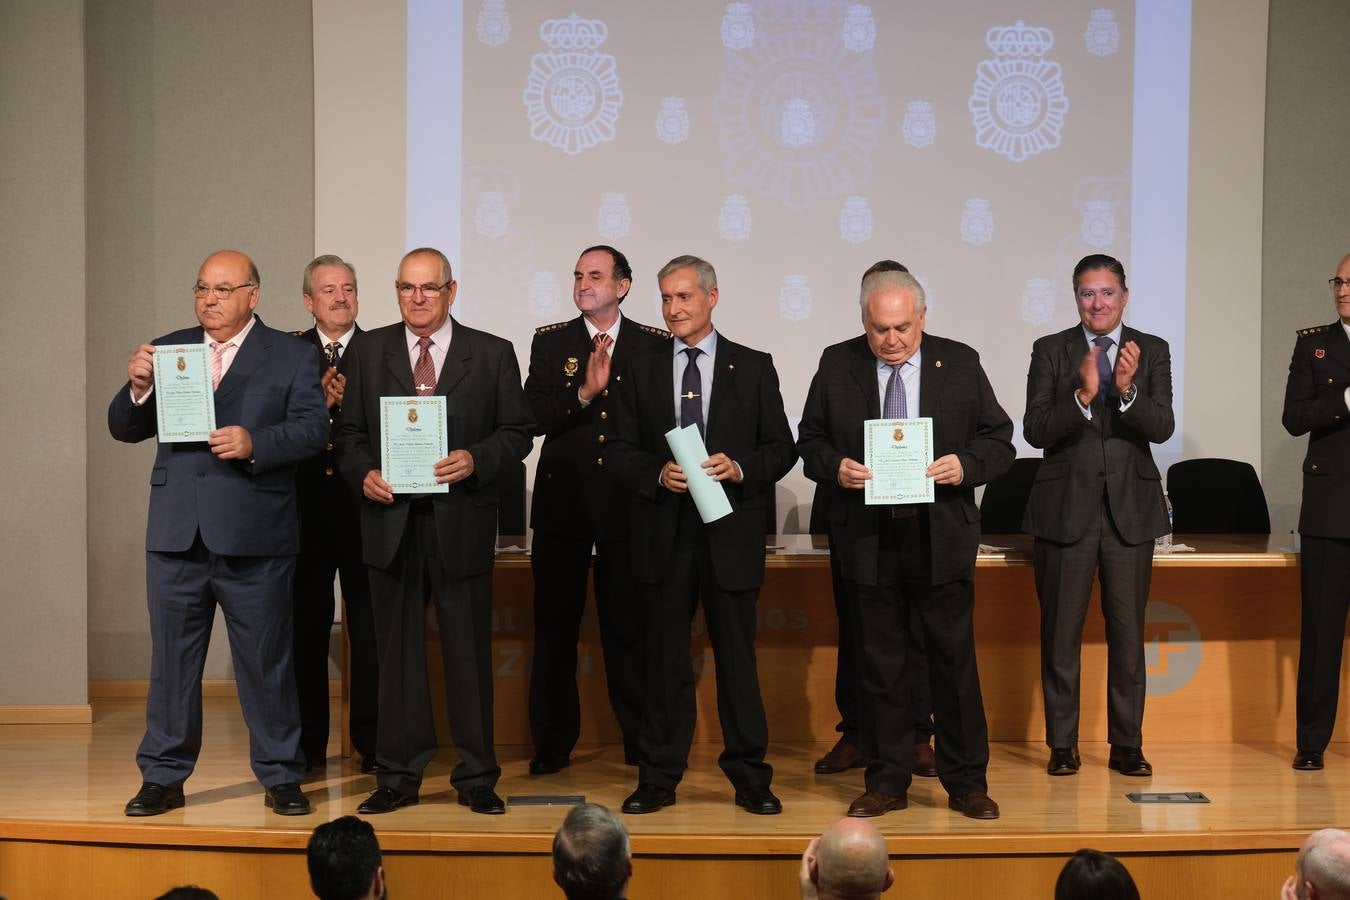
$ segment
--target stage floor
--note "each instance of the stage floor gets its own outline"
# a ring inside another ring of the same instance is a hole
[[[1064,853],[1085,845],[1115,852],[1289,850],[1314,828],[1350,823],[1350,756],[1345,745],[1332,745],[1324,772],[1297,773],[1288,766],[1295,748],[1287,742],[1232,744],[1169,742],[1158,736],[1144,747],[1157,773],[1150,779],[1127,778],[1106,770],[1107,745],[1083,745],[1083,769],[1077,777],[1050,778],[1043,771],[1047,750],[1037,743],[996,743],[991,747],[990,794],[1003,807],[1000,821],[970,821],[947,809],[945,795],[936,779],[915,779],[908,809],[873,820],[890,838],[894,855]],[[353,812],[375,784],[336,755],[303,785],[316,809],[311,816],[284,818],[264,810],[261,790],[247,766],[247,734],[234,699],[206,699],[204,753],[187,789],[187,808],[149,819],[127,819],[121,809],[140,784],[133,757],[143,726],[143,704],[135,700],[97,700],[94,725],[0,726],[0,825],[4,836],[154,844],[169,840],[225,846],[298,847],[315,823]],[[717,745],[697,744],[676,806],[649,816],[624,816],[637,854],[708,853],[796,855],[810,837],[840,817],[861,789],[861,771],[816,777],[810,766],[828,745],[773,743],[769,756],[785,813],[775,817],[753,816],[733,806],[731,789],[716,766]],[[563,807],[511,807],[505,816],[478,816],[459,806],[447,780],[452,755],[446,750],[428,770],[420,805],[372,819],[386,849],[542,852],[566,811]],[[636,770],[623,765],[619,747],[579,747],[571,767],[554,776],[532,777],[526,773],[527,747],[498,747],[503,770],[500,795],[578,794],[616,810],[635,783]],[[1139,805],[1126,800],[1127,791],[1204,792],[1212,802],[1206,805]]]

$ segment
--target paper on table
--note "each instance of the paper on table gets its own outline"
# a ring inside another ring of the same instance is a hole
[[[682,469],[687,479],[689,491],[703,522],[707,523],[715,521],[731,513],[732,509],[723,487],[702,468],[701,464],[709,458],[703,439],[696,426],[691,424],[682,428],[674,428],[666,433],[665,437],[677,463]]]

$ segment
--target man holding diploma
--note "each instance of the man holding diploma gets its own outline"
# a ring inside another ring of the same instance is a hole
[[[201,265],[193,291],[199,327],[174,332],[137,349],[128,364],[129,381],[116,394],[108,410],[109,433],[118,441],[135,442],[158,436],[154,358],[157,350],[174,358],[173,347],[205,344],[211,363],[202,385],[203,405],[213,405],[216,425],[205,441],[159,444],[151,475],[146,550],[147,586],[152,652],[145,735],[136,753],[144,784],[124,810],[128,816],[156,815],[184,805],[183,782],[192,774],[201,744],[201,677],[217,603],[224,611],[242,710],[249,729],[252,769],[266,789],[265,805],[284,815],[308,814],[311,805],[298,786],[305,772],[292,659],[291,588],[299,542],[295,481],[296,464],[322,450],[328,435],[328,416],[320,386],[320,352],[292,335],[268,328],[253,313],[260,294],[258,271],[247,255],[221,250]],[[170,365],[166,371],[179,372],[187,366]]]
[[[605,462],[633,493],[630,542],[633,572],[643,597],[646,619],[644,698],[638,787],[622,804],[626,814],[651,813],[675,803],[675,792],[685,770],[696,722],[695,680],[689,656],[690,623],[700,599],[716,662],[718,709],[725,747],[718,762],[735,789],[735,804],[757,815],[781,813],[781,804],[771,790],[772,768],[764,761],[768,734],[755,663],[756,602],[764,570],[766,505],[777,482],[797,459],[771,356],[729,341],[715,331],[711,316],[719,298],[712,265],[694,256],[679,256],[658,272],[664,321],[674,337],[667,350],[638,355],[615,380],[615,430]],[[690,474],[676,464],[666,436],[673,428],[697,427],[709,452],[700,469],[724,490],[732,512],[705,524],[689,494]]]
[[[376,745],[378,789],[357,808],[363,814],[386,813],[417,802],[423,771],[438,749],[430,703],[425,642],[425,605],[434,597],[439,626],[451,739],[461,759],[450,775],[460,804],[484,814],[504,813],[504,804],[493,789],[501,772],[494,753],[491,651],[491,586],[497,518],[499,473],[529,453],[534,424],[522,390],[515,352],[508,341],[462,325],[448,315],[458,290],[447,258],[435,249],[412,250],[402,259],[395,285],[402,322],[358,334],[347,352],[346,387],[335,440],[342,477],[362,491],[362,555],[369,576],[379,659],[379,695]],[[382,475],[382,400],[399,397],[444,398],[447,456],[430,463],[435,484],[447,486],[443,492],[397,493]]]
[[[866,763],[865,792],[848,807],[850,816],[875,816],[906,807],[913,766],[913,720],[906,664],[911,607],[916,610],[928,656],[936,734],[936,765],[952,809],[974,819],[997,819],[1000,809],[987,793],[987,731],[976,664],[973,631],[973,578],[980,531],[973,489],[1005,472],[1014,456],[1011,421],[999,405],[975,351],[967,345],[925,333],[925,293],[908,272],[885,271],[864,278],[860,297],[865,334],[825,349],[810,387],[799,429],[799,448],[807,476],[828,489],[831,548],[839,555],[858,641],[859,737]],[[863,491],[872,474],[862,462],[867,420],[931,418],[933,459],[925,474],[935,482],[933,503],[867,505]]]

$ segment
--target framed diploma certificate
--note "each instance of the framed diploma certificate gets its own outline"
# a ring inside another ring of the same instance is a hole
[[[380,397],[381,413],[381,475],[395,493],[448,493],[449,485],[436,482],[434,464],[448,455],[448,428],[446,398],[442,396]]]
[[[204,343],[179,346],[157,346],[153,356],[154,382],[158,440],[162,443],[191,442],[205,442],[216,426],[209,345]]]
[[[869,505],[886,505],[934,502],[934,480],[925,474],[933,459],[932,418],[925,417],[910,419],[879,419],[864,421],[864,463],[872,473],[872,478],[865,483],[865,503]]]

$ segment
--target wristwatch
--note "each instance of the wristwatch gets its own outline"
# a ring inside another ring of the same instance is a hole
[[[1132,383],[1121,395],[1122,403],[1127,405],[1133,402],[1137,394],[1137,386]]]

